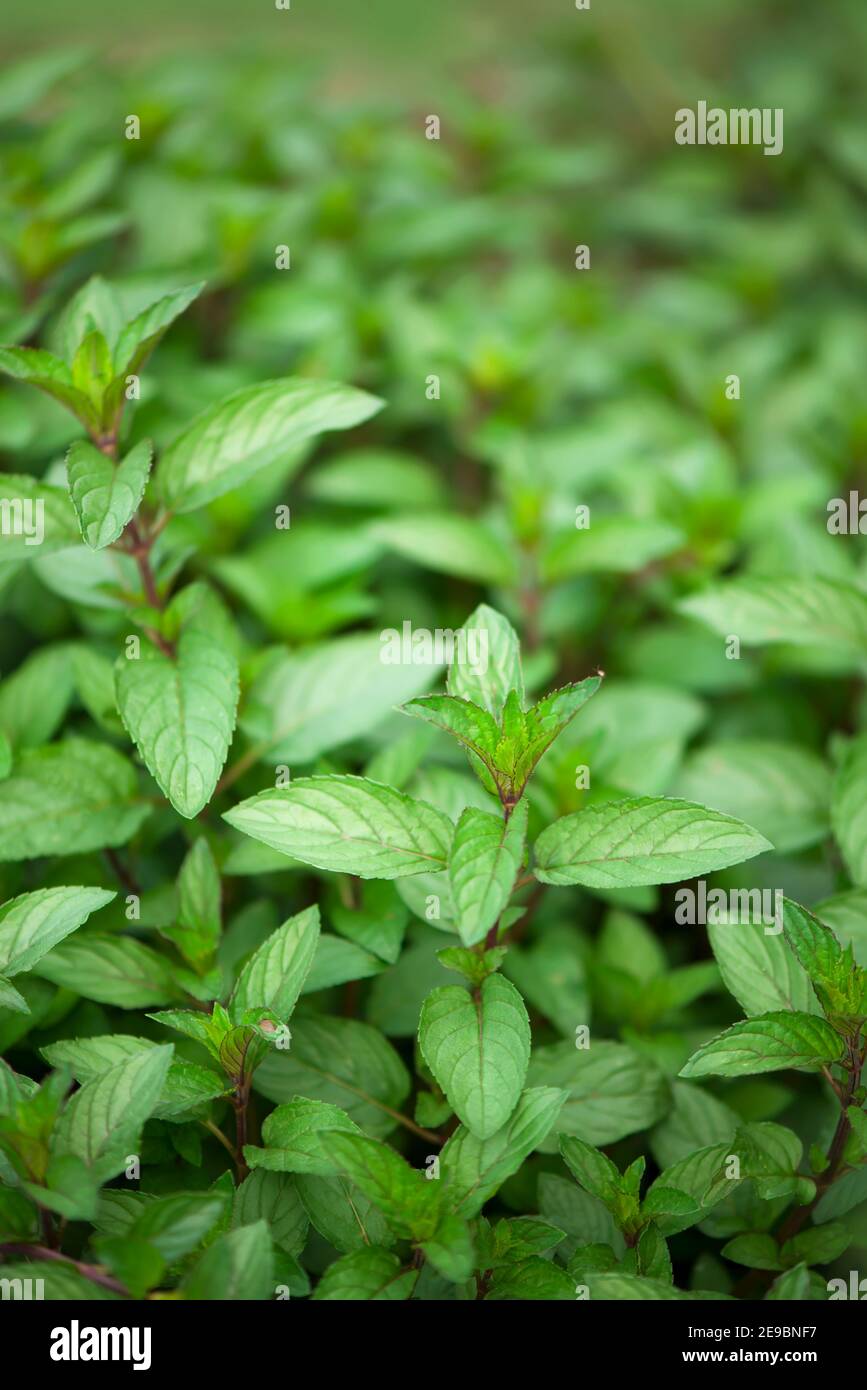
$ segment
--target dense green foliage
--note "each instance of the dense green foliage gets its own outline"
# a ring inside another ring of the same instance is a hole
[[[863,539],[828,526],[828,503],[865,483],[864,290],[863,13],[833,5],[847,43],[813,44],[793,25],[757,80],[749,27],[724,48],[733,102],[757,87],[786,112],[786,150],[677,148],[671,131],[684,76],[664,67],[626,103],[631,39],[612,53],[577,20],[528,62],[524,88],[499,105],[455,89],[437,117],[385,101],[329,98],[268,57],[175,57],[107,75],[73,50],[30,58],[0,75],[0,1236],[3,1277],[44,1277],[47,1298],[339,1299],[829,1299],[867,1249],[867,808],[867,571]]]

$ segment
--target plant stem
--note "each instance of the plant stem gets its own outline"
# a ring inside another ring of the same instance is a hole
[[[103,853],[121,885],[129,895],[141,897],[141,888],[133,874],[126,867],[117,852],[111,848],[106,848]]]
[[[854,1093],[860,1083],[860,1064],[849,1070],[847,1086],[840,1098],[841,1111],[827,1155],[827,1166],[817,1179],[815,1197],[808,1205],[792,1209],[780,1228],[776,1237],[781,1245],[798,1233],[812,1214],[818,1203],[835,1180],[840,1168],[851,1127],[847,1112]]]
[[[231,767],[226,770],[216,786],[214,796],[218,795],[229,787],[250,768],[255,764],[267,749],[268,745],[260,743],[251,746]]]
[[[238,1164],[238,1157],[235,1149],[228,1137],[210,1119],[199,1121],[222,1145],[230,1155],[234,1164]]]
[[[248,1108],[250,1093],[250,1081],[243,1077],[233,1096],[233,1106],[235,1113],[236,1134],[235,1151],[235,1159],[237,1174],[237,1185],[241,1184],[250,1173],[244,1157],[244,1147],[247,1142],[247,1130]]]
[[[443,1141],[438,1134],[417,1124],[411,1119],[389,1106],[379,1101],[379,1107],[407,1129],[419,1137],[436,1144],[440,1145]]]
[[[159,594],[150,563],[150,554],[151,540],[144,538],[138,526],[136,519],[132,518],[126,528],[131,543],[128,547],[136,561],[142,582],[144,592],[149,605],[161,612],[165,604]]]
[[[170,514],[166,512],[157,525],[144,536],[135,515],[128,523],[120,539],[125,543],[123,547],[135,560],[138,570],[147,604],[161,613],[165,607],[165,599],[160,596],[156,583],[150,560],[151,549],[157,536],[170,519]],[[92,437],[97,447],[109,458],[117,461],[119,419],[114,429],[107,434]],[[148,628],[149,637],[164,655],[174,658],[174,648],[157,632]]]
[[[88,1264],[72,1259],[57,1251],[34,1243],[22,1242],[0,1243],[0,1256],[20,1256],[38,1261],[51,1261],[69,1265],[91,1282],[127,1298],[132,1296],[124,1285],[107,1273],[102,1267]]]
[[[145,597],[149,606],[161,613],[165,610],[166,599],[161,596],[157,587],[150,560],[150,554],[154,539],[153,533],[145,537],[140,530],[137,520],[133,517],[128,524],[123,534],[126,544],[126,550],[136,561]],[[156,630],[150,627],[146,629],[151,640],[163,654],[173,660],[175,654],[173,645]]]
[[[58,1240],[53,1218],[51,1212],[44,1208],[40,1208],[39,1217],[43,1240],[46,1246],[55,1251],[58,1247]]]

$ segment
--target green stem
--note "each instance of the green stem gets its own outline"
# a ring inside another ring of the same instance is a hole
[[[226,1135],[210,1119],[199,1121],[221,1144],[231,1156],[233,1163],[237,1165],[238,1159],[235,1149]]]
[[[167,512],[160,520],[159,524],[144,534],[139,525],[140,516],[134,516],[127,525],[121,538],[123,549],[134,558],[138,569],[144,595],[149,606],[159,612],[164,611],[166,600],[159,593],[150,560],[151,550],[157,536],[170,518]],[[107,434],[92,436],[95,444],[107,457],[117,462],[119,419],[115,428]],[[169,658],[174,658],[174,647],[155,630],[147,629],[148,635],[155,645]]]

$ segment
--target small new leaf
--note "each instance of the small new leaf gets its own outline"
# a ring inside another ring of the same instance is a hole
[[[437,988],[424,1000],[419,1023],[419,1044],[426,1063],[463,1123],[481,1140],[489,1138],[505,1125],[519,1100],[530,1059],[530,1031],[526,1010],[518,990],[500,975],[492,975],[483,981],[476,998],[458,985]]]
[[[143,439],[117,465],[103,452],[87,441],[77,441],[71,446],[67,458],[67,476],[70,493],[84,541],[94,550],[105,548],[117,540],[135,514],[142,499],[152,463],[152,443]]]

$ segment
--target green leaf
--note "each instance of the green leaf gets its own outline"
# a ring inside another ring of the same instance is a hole
[[[93,932],[88,932],[62,943],[41,959],[35,969],[39,976],[70,989],[84,997],[123,1008],[137,1008],[164,1003],[177,996],[177,990],[167,961],[146,945],[131,937],[123,937]]]
[[[621,1175],[619,1169],[598,1149],[573,1136],[563,1135],[560,1140],[560,1154],[581,1188],[600,1200],[611,1209],[622,1192]]]
[[[823,760],[809,750],[790,744],[753,739],[731,740],[703,747],[688,758],[674,788],[677,796],[741,818],[769,839],[780,853],[793,852],[820,842],[828,834],[831,776]]]
[[[738,920],[716,924],[709,922],[707,928],[709,940],[725,984],[748,1016],[787,1009],[803,1013],[819,1013],[820,1009],[806,973],[801,967],[776,926],[749,919],[755,915],[750,907],[738,913]]]
[[[23,1184],[24,1189],[39,1205],[60,1215],[68,1220],[91,1221],[95,1218],[100,1181],[79,1157],[71,1154],[50,1157],[44,1177],[45,1186],[27,1182]]]
[[[544,1218],[564,1230],[566,1239],[559,1253],[571,1266],[572,1259],[592,1262],[593,1267],[611,1268],[617,1266],[619,1256],[625,1249],[625,1242],[612,1214],[598,1199],[585,1192],[571,1179],[549,1172],[541,1172],[537,1188],[539,1209]],[[603,1246],[604,1253],[599,1253],[600,1264],[591,1250]]]
[[[79,649],[65,642],[42,647],[30,655],[0,685],[0,726],[15,748],[36,747],[51,739],[62,722],[75,692],[74,664]],[[11,770],[11,752],[4,776]]]
[[[451,822],[438,810],[384,785],[354,776],[325,775],[295,780],[289,787],[265,790],[224,814],[224,819],[244,833],[284,853],[320,869],[351,873],[363,878],[391,878],[445,868],[452,834]]]
[[[0,907],[0,972],[9,977],[31,969],[50,950],[87,920],[90,915],[112,900],[117,895],[109,890],[81,887],[57,887],[23,894]]]
[[[397,1122],[394,1115],[410,1090],[410,1079],[402,1060],[386,1039],[372,1027],[352,1019],[309,1016],[294,1020],[291,1048],[287,1051],[274,1050],[261,1062],[254,1079],[254,1089],[279,1104],[301,1096],[342,1107],[358,1126],[375,1137],[383,1137],[391,1132]]]
[[[736,1263],[757,1269],[770,1270],[779,1270],[783,1267],[780,1256],[780,1249],[775,1239],[769,1235],[760,1233],[739,1235],[726,1244],[721,1252],[724,1257]]]
[[[137,659],[119,658],[115,670],[118,709],[125,726],[162,791],[180,814],[191,820],[206,806],[214,791],[232,740],[239,689],[238,667],[234,655],[210,633],[193,621],[182,631],[172,658],[146,644]]]
[[[514,689],[523,705],[524,686],[518,637],[508,620],[502,614],[482,603],[469,617],[461,630],[468,655],[475,655],[476,660],[456,661],[450,665],[447,682],[448,694],[475,704],[499,721],[507,696]]]
[[[7,735],[0,728],[0,780],[3,780],[10,772],[13,758],[12,749]]]
[[[26,1014],[30,1013],[30,1007],[22,994],[12,986],[7,978],[0,976],[0,1009],[5,1009]]]
[[[437,958],[442,966],[463,976],[473,988],[479,986],[487,976],[498,970],[507,955],[508,948],[503,945],[478,952],[473,949],[463,947],[447,948],[437,951]]]
[[[859,887],[867,886],[867,811],[864,806],[867,795],[867,738],[862,736],[853,740],[846,750],[838,769],[833,788],[831,818],[835,837],[839,845],[852,882]]]
[[[198,1247],[224,1215],[227,1203],[225,1197],[219,1191],[204,1192],[175,1192],[149,1202],[124,1234],[129,1237],[146,1241],[158,1251],[166,1262],[172,1263],[182,1258]]]
[[[17,1281],[22,1281],[20,1298],[26,1297],[23,1290],[31,1286],[34,1280],[43,1280],[43,1296],[48,1301],[73,1302],[86,1301],[121,1301],[120,1296],[80,1274],[72,1263],[40,1261],[4,1263],[2,1277],[11,1289],[15,1289]],[[12,1292],[11,1297],[15,1298],[16,1294]]]
[[[222,1005],[215,1004],[211,1015],[189,1009],[172,1009],[146,1015],[163,1026],[173,1029],[203,1044],[215,1060],[220,1061],[220,1046],[225,1036],[231,1029],[231,1020]]]
[[[402,708],[402,712],[423,719],[451,735],[469,751],[481,760],[493,778],[496,773],[496,753],[501,735],[500,727],[490,714],[467,701],[451,695],[432,695],[409,701]]]
[[[117,465],[100,450],[86,441],[77,441],[71,446],[67,459],[67,474],[70,493],[84,540],[93,549],[102,549],[118,539],[139,507],[149,475],[152,461],[152,443],[143,439]]]
[[[731,1144],[739,1124],[737,1113],[699,1085],[675,1079],[671,1087],[672,1107],[650,1135],[652,1151],[660,1169],[665,1169],[699,1149],[721,1142]]]
[[[426,1258],[444,1278],[453,1283],[462,1283],[470,1278],[475,1267],[476,1250],[472,1232],[467,1222],[453,1213],[446,1213],[440,1221],[433,1235],[421,1243],[421,1248]]]
[[[820,1265],[829,1264],[838,1259],[853,1242],[854,1234],[841,1223],[835,1222],[804,1231],[785,1242],[782,1249],[782,1259],[784,1264],[793,1265],[803,1262],[809,1265]]]
[[[362,574],[379,558],[382,549],[363,528],[350,528],[340,522],[306,519],[303,527],[289,528],[289,514],[282,514],[282,523],[241,553],[220,556],[211,562],[215,575],[248,606],[268,629],[291,639],[315,638],[366,615],[372,608],[371,599],[361,590]],[[330,655],[309,647],[288,655],[275,651],[269,655],[268,666],[286,667],[288,681],[298,677],[310,666],[319,671]],[[339,640],[342,646],[359,645],[384,668],[391,652],[400,662],[400,649],[395,654],[388,629],[378,635],[367,633]],[[243,491],[255,494],[255,488],[271,497],[277,476],[286,481],[302,461],[302,449],[295,449],[282,461],[265,471],[262,481]],[[235,516],[234,499],[241,499],[237,490],[219,509]],[[373,677],[369,663],[366,671],[354,673],[356,683]],[[404,669],[403,680],[413,686],[412,671]],[[380,669],[380,679],[389,679],[389,671]],[[415,689],[423,688],[416,671]],[[330,690],[328,703],[333,704],[334,690]],[[295,693],[303,695],[309,693],[298,687]]]
[[[284,1023],[290,1018],[312,964],[319,937],[319,907],[315,905],[289,919],[268,938],[245,965],[236,983],[228,1006],[234,1022],[241,1022],[245,1011],[262,1008],[269,1011]]]
[[[86,334],[75,353],[71,365],[72,376],[75,386],[87,396],[91,403],[102,430],[109,426],[110,416],[106,401],[106,394],[112,379],[112,364],[110,348],[106,339],[100,330],[92,327]]]
[[[565,1093],[554,1088],[538,1087],[524,1092],[507,1123],[489,1139],[481,1139],[461,1124],[441,1151],[441,1176],[448,1181],[449,1201],[458,1214],[470,1219],[477,1215],[488,1200],[546,1138],[565,1099]]]
[[[503,966],[504,972],[518,987],[528,1004],[544,1015],[560,1035],[574,1038],[576,1024],[590,1018],[590,1003],[587,972],[580,942],[569,923],[552,923],[546,926],[545,932],[528,947],[510,946]]]
[[[68,855],[126,844],[151,810],[139,795],[135,773],[129,762],[109,746],[71,737],[59,743],[21,753],[10,776],[3,782],[0,800],[0,861],[30,859],[45,855]]]
[[[817,904],[814,910],[823,922],[833,930],[838,940],[847,945],[852,944],[855,959],[862,968],[867,966],[867,891],[859,889],[834,895]]]
[[[473,807],[464,810],[456,828],[450,852],[448,868],[457,927],[464,945],[472,946],[483,939],[499,919],[507,905],[523,860],[527,821],[527,805],[521,801],[508,821]]]
[[[788,1301],[804,1301],[811,1299],[810,1283],[811,1277],[809,1269],[804,1265],[799,1265],[783,1273],[775,1280],[766,1296],[767,1300]]]
[[[389,664],[383,661],[384,650],[381,638],[364,632],[319,645],[281,654],[270,661],[253,683],[246,700],[240,726],[261,749],[261,759],[273,765],[308,763],[327,751],[370,733],[388,717],[396,706],[427,688],[439,669],[436,665]]]
[[[443,487],[439,477],[432,467],[408,453],[376,448],[355,450],[318,463],[306,481],[306,495],[326,503],[363,509],[412,510],[424,507],[437,508],[443,503]]]
[[[638,1272],[642,1277],[657,1279],[668,1285],[673,1285],[673,1275],[671,1259],[666,1241],[655,1224],[652,1222],[643,1229],[635,1247]]]
[[[641,1204],[641,1218],[647,1220],[652,1219],[657,1222],[662,1218],[674,1218],[678,1220],[685,1216],[689,1218],[698,1214],[699,1209],[694,1199],[688,1194],[677,1188],[667,1188],[663,1185],[655,1184]]]
[[[568,1272],[577,1284],[585,1285],[588,1273],[609,1272],[618,1269],[619,1261],[612,1247],[605,1243],[596,1243],[578,1245],[568,1264]]]
[[[509,551],[486,525],[476,519],[456,514],[427,512],[423,513],[403,513],[376,521],[370,529],[373,536],[398,554],[426,568],[465,579],[492,584],[508,584],[514,580],[514,564]]]
[[[145,1241],[127,1234],[122,1237],[116,1236],[97,1236],[93,1242],[94,1250],[101,1264],[122,1283],[134,1298],[143,1299],[149,1291],[160,1283],[165,1273],[165,1261],[156,1249]]]
[[[735,1136],[734,1152],[739,1155],[742,1177],[754,1179],[758,1196],[765,1200],[773,1200],[779,1197],[795,1196],[799,1202],[812,1200],[815,1190],[810,1180],[799,1177],[798,1169],[803,1149],[802,1141],[793,1131],[773,1122],[743,1124]],[[808,1191],[806,1196],[801,1194],[804,1183]]]
[[[136,1150],[142,1127],[157,1103],[173,1054],[173,1046],[169,1044],[131,1056],[85,1084],[69,1100],[58,1121],[54,1136],[54,1152],[59,1155],[72,1154],[82,1159],[102,1183],[123,1170],[128,1154]]]
[[[37,387],[70,410],[82,423],[94,429],[99,428],[99,416],[85,392],[77,388],[70,369],[62,360],[51,353],[40,349],[24,347],[0,347],[0,370],[15,379]]]
[[[335,383],[299,378],[286,378],[242,388],[224,401],[206,408],[163,454],[155,477],[164,504],[174,512],[190,512],[245,483],[256,474],[304,441],[324,431],[350,428],[368,419],[381,408],[382,402],[362,391]]]
[[[94,648],[80,644],[73,649],[70,674],[75,678],[71,694],[76,691],[83,706],[101,729],[113,735],[122,735],[124,731],[116,707],[113,664],[111,659]]]
[[[524,1301],[575,1301],[575,1281],[561,1268],[552,1262],[537,1256],[532,1256],[518,1263],[503,1266],[495,1270],[489,1290],[485,1296],[485,1301]]]
[[[100,274],[94,274],[70,297],[59,318],[56,335],[60,351],[67,361],[73,361],[82,343],[91,332],[98,330],[109,344],[114,344],[120,331],[124,318],[124,310],[121,297],[116,288]]]
[[[410,1298],[418,1276],[417,1270],[411,1269],[404,1270],[397,1256],[386,1250],[376,1247],[366,1247],[342,1256],[328,1267],[313,1294],[313,1301],[404,1301]]]
[[[84,47],[68,48],[64,43],[63,47],[53,47],[18,60],[7,65],[0,81],[0,120],[6,121],[23,114],[42,100],[58,82],[69,76],[87,61],[89,55]]]
[[[352,981],[370,978],[383,972],[385,967],[382,961],[353,943],[331,934],[321,934],[312,966],[302,991],[305,995]]]
[[[525,732],[515,764],[513,779],[516,791],[520,791],[529,779],[538,762],[545,752],[568,726],[587,701],[600,688],[601,676],[595,676],[578,683],[565,686],[550,693],[527,711],[525,718]]]
[[[388,1247],[395,1243],[395,1238],[381,1213],[360,1190],[341,1177],[330,1178],[307,1174],[297,1174],[294,1180],[312,1226],[336,1249],[344,1253],[372,1245]]]
[[[703,622],[723,636],[736,635],[747,645],[778,643],[826,648],[853,661],[856,668],[861,668],[867,656],[867,597],[859,589],[818,576],[776,575],[739,578],[685,599],[679,604],[680,610]]]
[[[507,1218],[498,1221],[493,1230],[493,1249],[491,1257],[495,1263],[508,1262],[546,1253],[561,1243],[566,1234],[548,1222],[529,1215],[529,1217]]]
[[[618,1272],[588,1274],[585,1282],[589,1287],[591,1303],[601,1300],[622,1301],[678,1301],[699,1298],[698,1294],[685,1293],[658,1279],[624,1273]]]
[[[520,1098],[530,1057],[530,1030],[526,1011],[519,993],[503,976],[491,975],[482,984],[477,998],[459,986],[447,986],[434,990],[425,1001],[419,1023],[419,1045],[428,1066],[464,1125],[482,1141],[496,1133],[508,1120]]]
[[[306,1242],[309,1220],[291,1177],[287,1174],[256,1170],[248,1176],[236,1191],[232,1216],[233,1226],[248,1226],[261,1218],[266,1222],[273,1242],[284,1252],[295,1257],[300,1256]]]
[[[360,884],[356,902],[351,908],[334,900],[330,907],[330,916],[335,927],[342,935],[392,966],[399,958],[408,921],[409,913],[392,884],[385,881],[369,881]]]
[[[337,1172],[335,1162],[324,1149],[321,1137],[334,1130],[359,1133],[358,1127],[342,1109],[335,1105],[298,1096],[286,1104],[278,1105],[265,1120],[262,1126],[263,1149],[248,1144],[243,1152],[249,1167],[281,1172],[313,1173],[322,1176],[332,1176]]]
[[[633,573],[681,548],[687,540],[683,532],[666,522],[648,518],[624,516],[602,517],[586,529],[562,533],[552,538],[542,555],[542,574],[549,583],[579,575],[594,573]]]
[[[0,481],[0,565],[16,561],[35,560],[55,551],[67,549],[80,543],[79,529],[74,510],[65,489],[47,484],[29,476],[1,473]]]
[[[150,1040],[126,1034],[116,1034],[58,1041],[43,1048],[42,1054],[52,1067],[68,1067],[77,1081],[83,1083],[92,1080],[127,1058],[152,1050],[157,1044]],[[227,1081],[222,1075],[175,1055],[171,1061],[160,1096],[152,1114],[156,1119],[177,1120],[205,1107],[209,1101],[227,1093]]]
[[[675,882],[742,862],[773,847],[762,835],[736,819],[691,803],[669,798],[640,797],[604,802],[560,819],[544,830],[535,844],[536,876],[541,882],[559,885],[580,884],[597,889]]]
[[[268,1226],[263,1219],[221,1235],[210,1245],[181,1287],[187,1300],[217,1301],[261,1301],[273,1297],[275,1288],[273,1250]]]
[[[398,1236],[420,1240],[430,1239],[439,1223],[441,1187],[437,1181],[429,1180],[424,1172],[413,1168],[388,1145],[362,1135],[334,1129],[322,1136],[321,1145],[326,1154],[334,1161],[336,1168],[362,1192],[377,1207]]]
[[[830,1018],[836,1015],[860,1018],[864,1013],[863,978],[855,964],[851,948],[843,949],[832,931],[814,915],[794,902],[784,900],[783,923],[786,940],[810,979],[821,1003]]]
[[[680,1075],[685,1077],[711,1075],[737,1076],[793,1068],[805,1070],[817,1070],[838,1060],[843,1052],[843,1041],[824,1019],[801,1013],[780,1011],[750,1018],[737,1023],[699,1049],[681,1070]]]
[[[122,381],[128,374],[136,374],[169,327],[201,293],[205,286],[203,281],[168,293],[149,305],[123,326],[115,345],[113,353],[114,366]]]
[[[220,875],[207,839],[203,835],[195,843],[184,858],[178,878],[178,920],[176,924],[161,928],[161,934],[175,944],[186,960],[199,970],[206,966],[218,945],[221,927],[221,894]]]
[[[740,1180],[727,1175],[734,1170],[729,1160],[738,1155],[732,1140],[696,1149],[662,1171],[648,1191],[644,1204],[652,1209],[658,1199],[655,1194],[660,1189],[666,1194],[663,1205],[667,1213],[656,1217],[657,1225],[664,1236],[673,1235],[702,1221],[715,1206],[737,1189]],[[672,1192],[681,1192],[688,1200],[682,1211],[673,1210],[668,1195]]]
[[[862,1165],[838,1178],[828,1187],[819,1200],[814,1213],[814,1220],[818,1223],[829,1221],[843,1215],[867,1201],[867,1165]]]
[[[664,1078],[653,1063],[628,1046],[608,1041],[593,1042],[589,1048],[577,1048],[572,1040],[534,1048],[527,1079],[531,1085],[548,1085],[566,1089],[567,1099],[554,1126],[556,1134],[573,1134],[598,1148],[652,1125],[659,1119],[667,1106],[668,1092]]]

